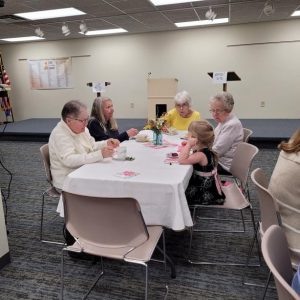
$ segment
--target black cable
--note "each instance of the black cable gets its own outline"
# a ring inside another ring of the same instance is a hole
[[[8,123],[9,122],[3,122],[4,126],[2,131],[0,135],[0,137],[3,136]]]

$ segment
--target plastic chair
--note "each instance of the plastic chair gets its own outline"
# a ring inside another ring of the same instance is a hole
[[[266,176],[261,168],[256,168],[251,174],[251,179],[255,186],[258,198],[260,211],[260,215],[261,219],[259,223],[257,224],[255,233],[250,247],[249,252],[247,257],[246,266],[248,266],[249,262],[252,252],[255,241],[259,242],[258,235],[258,231],[261,238],[262,238],[264,234],[269,227],[273,225],[278,225],[280,224],[278,216],[276,211],[275,200],[269,191],[268,188],[269,183]],[[262,285],[246,282],[245,282],[243,277],[243,283],[247,285],[263,287],[265,288],[263,298],[264,299],[268,286],[270,279],[270,273],[266,285]]]
[[[250,137],[253,133],[253,131],[247,128],[243,128],[243,132],[244,134],[243,138],[243,142],[247,142],[246,143],[248,142]]]
[[[292,289],[291,285],[293,277],[293,273],[289,250],[286,238],[284,233],[281,228],[277,225],[273,225],[267,229],[262,239],[262,251],[264,259],[274,277],[278,296],[278,300],[300,300],[300,296]]]
[[[258,152],[258,148],[250,144],[242,142],[243,143],[238,144],[232,165],[232,174],[236,177],[239,184],[233,182],[229,185],[221,187],[226,197],[224,205],[193,205],[189,207],[194,211],[192,215],[194,226],[190,230],[190,239],[188,253],[188,261],[193,264],[207,264],[230,265],[241,265],[245,266],[245,264],[237,263],[219,263],[199,261],[195,261],[191,259],[191,253],[193,234],[195,232],[212,232],[219,231],[221,230],[201,230],[195,228],[196,220],[196,213],[197,209],[205,208],[208,209],[222,209],[240,211],[243,226],[243,230],[222,231],[223,232],[236,233],[245,232],[245,222],[243,214],[243,209],[249,209],[251,216],[251,220],[254,233],[256,226],[252,207],[247,197],[248,191],[245,187],[246,185],[250,167],[254,158]],[[232,219],[222,219],[225,221],[232,221]],[[213,218],[197,218],[200,219],[215,219]]]
[[[57,200],[59,200],[60,194],[60,192],[56,190],[52,183],[52,177],[50,167],[50,163],[49,148],[48,144],[46,144],[40,147],[40,151],[45,171],[46,175],[46,178],[48,182],[51,186],[45,191],[43,192],[42,197],[41,221],[40,228],[40,239],[42,242],[60,245],[61,245],[65,244],[62,242],[52,241],[43,239],[43,232],[44,212],[45,196],[47,196]]]
[[[146,226],[138,202],[132,198],[108,198],[92,197],[72,194],[62,191],[63,198],[66,228],[76,240],[73,245],[65,247],[62,252],[61,277],[62,281],[61,292],[61,299],[63,299],[64,281],[64,251],[82,252],[102,257],[122,260],[126,262],[142,265],[145,267],[145,300],[148,296],[148,264],[155,249],[157,249],[163,254],[165,267],[168,258],[165,251],[165,242],[162,226]],[[87,297],[93,288],[104,273],[102,260],[101,263],[101,272],[83,299]],[[163,241],[163,250],[157,245],[161,236]]]

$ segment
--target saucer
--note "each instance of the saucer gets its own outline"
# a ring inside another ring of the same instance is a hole
[[[113,156],[114,161],[115,160],[124,161],[126,160],[126,156],[125,158],[120,158],[116,156]]]

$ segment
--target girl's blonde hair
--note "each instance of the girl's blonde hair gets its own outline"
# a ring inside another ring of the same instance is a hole
[[[194,138],[197,138],[199,144],[206,147],[210,150],[211,150],[213,154],[214,156],[214,161],[216,165],[218,160],[216,153],[212,151],[212,147],[214,142],[215,135],[214,134],[214,130],[213,126],[207,121],[205,120],[202,120],[198,121],[192,121],[189,126],[188,130]]]
[[[94,100],[91,112],[91,117],[96,119],[99,121],[100,125],[104,130],[106,132],[108,128],[106,128],[106,121],[103,112],[103,107],[105,102],[108,101],[112,101],[110,98],[106,97],[98,97]],[[110,127],[109,129],[116,130],[118,130],[118,127],[116,122],[114,118],[112,116],[109,121]]]
[[[284,151],[288,153],[298,153],[300,150],[300,128],[298,128],[294,134],[292,136],[288,142],[281,142],[278,147],[279,149]]]

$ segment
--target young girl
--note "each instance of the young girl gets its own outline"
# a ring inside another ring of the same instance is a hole
[[[224,203],[225,196],[221,189],[221,183],[218,177],[217,170],[217,166],[218,162],[216,154],[212,151],[212,147],[214,140],[214,131],[212,125],[206,121],[192,121],[188,128],[188,138],[187,143],[180,153],[179,158],[179,164],[193,164],[193,174],[186,190],[186,196],[189,204],[212,205],[219,204],[219,205]]]

